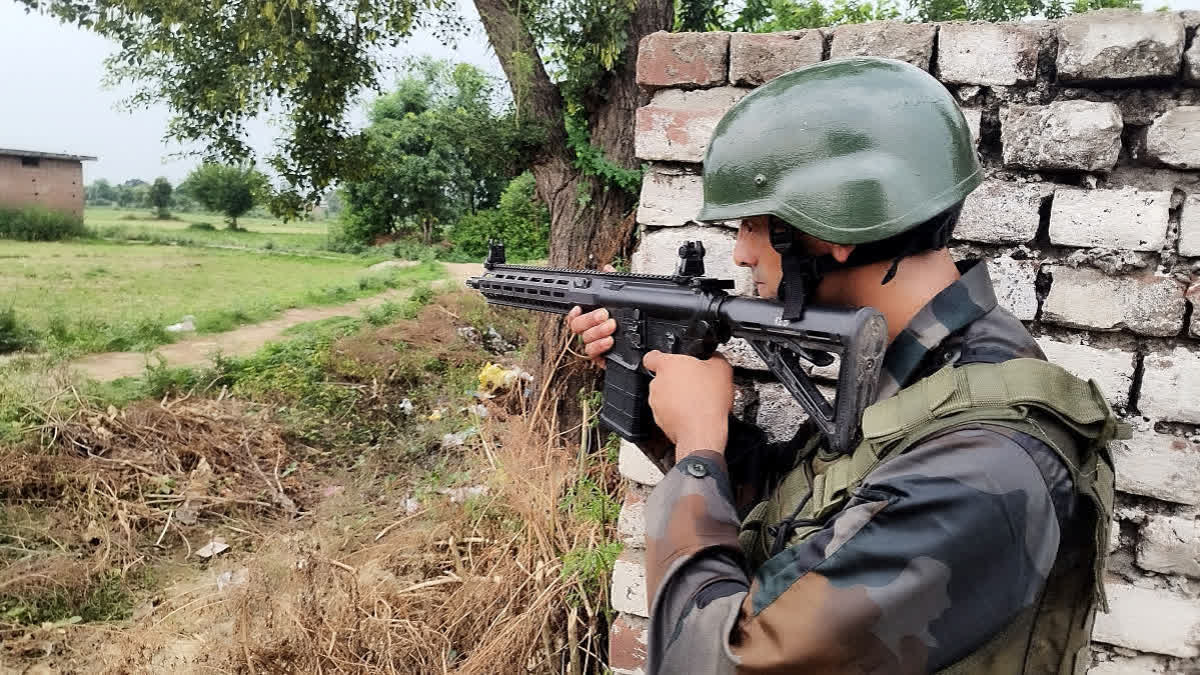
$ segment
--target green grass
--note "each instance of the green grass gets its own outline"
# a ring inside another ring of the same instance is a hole
[[[159,220],[147,209],[127,209],[103,207],[89,207],[85,209],[84,224],[99,237],[109,239],[126,239],[153,243],[192,246],[231,246],[287,252],[302,252],[335,255],[324,250],[328,240],[328,221],[293,221],[286,223],[275,219],[252,217],[238,218],[239,230],[233,231],[226,228],[223,216],[209,213],[173,213],[171,220]]]
[[[328,259],[220,249],[124,244],[91,241],[42,243],[0,241],[0,287],[5,289],[4,303],[15,312],[16,320],[34,334],[37,347],[65,354],[149,349],[173,340],[164,327],[192,314],[199,333],[225,332],[239,325],[263,321],[291,307],[341,304],[392,288],[440,278],[443,272],[436,262],[370,275],[362,258]]]
[[[133,612],[133,595],[130,588],[118,573],[110,572],[103,575],[83,592],[71,593],[52,587],[41,593],[30,596],[0,595],[0,619],[28,625],[39,625],[45,622],[56,623],[101,622],[127,619]]]

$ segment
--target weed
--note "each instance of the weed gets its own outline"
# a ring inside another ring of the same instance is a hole
[[[576,577],[580,585],[589,596],[600,595],[609,580],[616,560],[624,547],[620,541],[609,541],[602,544],[590,546],[580,546],[567,551],[562,557],[561,577],[565,578]]]
[[[573,484],[569,487],[561,499],[559,506],[560,510],[583,520],[603,525],[615,523],[620,511],[621,506],[619,502],[601,486],[589,476],[583,475]]]
[[[35,206],[18,209],[0,208],[0,240],[4,238],[35,242],[55,241],[84,236],[88,233],[81,219],[74,215]]]

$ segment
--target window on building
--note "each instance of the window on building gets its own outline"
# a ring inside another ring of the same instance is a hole
[[[35,168],[39,166],[40,162],[39,158],[29,157],[22,157],[21,160],[23,167]]]

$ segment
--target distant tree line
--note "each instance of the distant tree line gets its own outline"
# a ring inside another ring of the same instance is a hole
[[[174,187],[165,177],[158,177],[152,182],[134,178],[115,185],[104,179],[98,179],[85,187],[85,203],[90,206],[110,206],[153,209],[156,217],[163,219],[171,217],[171,211],[192,212],[202,210],[223,214],[231,230],[238,229],[237,219],[266,201],[270,187],[267,177],[252,166],[227,165],[212,163],[203,163],[193,170],[183,182]]]

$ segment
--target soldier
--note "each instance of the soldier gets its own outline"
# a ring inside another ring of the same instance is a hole
[[[859,446],[839,456],[826,450],[810,426],[782,447],[765,445],[729,422],[733,395],[732,368],[719,354],[708,360],[651,351],[642,364],[656,375],[649,393],[655,421],[674,446],[674,462],[647,502],[647,584],[650,606],[649,673],[1077,673],[1087,666],[1093,612],[1103,601],[1102,572],[1112,508],[1113,474],[1106,445],[1121,428],[1097,388],[1050,364],[1021,323],[998,305],[985,265],[976,259],[955,264],[946,247],[964,199],[983,179],[971,136],[953,97],[929,73],[895,60],[857,58],[824,62],[780,76],[743,98],[717,126],[704,162],[704,201],[700,221],[742,220],[733,259],[752,271],[757,293],[799,313],[806,304],[875,307],[888,320],[889,341],[874,403],[862,416]],[[611,347],[615,324],[602,309],[582,316],[577,307],[567,319],[595,359]]]

